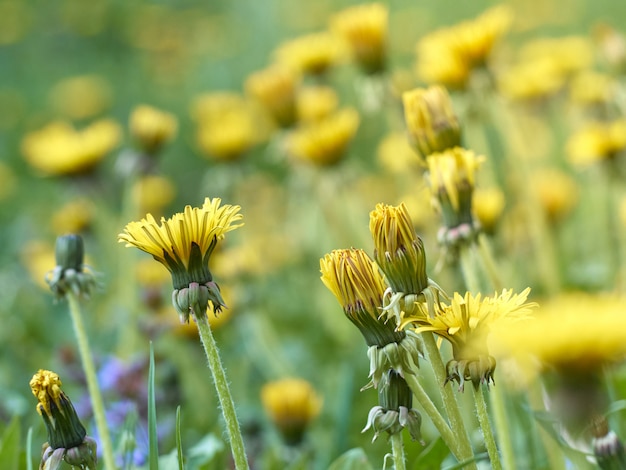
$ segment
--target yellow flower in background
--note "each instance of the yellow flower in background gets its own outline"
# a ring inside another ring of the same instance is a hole
[[[584,166],[603,161],[612,160],[619,153],[626,149],[626,119],[619,119],[609,123],[598,122],[589,124],[571,136],[566,143],[566,152],[569,160],[572,164],[577,165]]]
[[[74,175],[89,172],[109,153],[118,145],[121,137],[121,129],[117,123],[108,119],[98,121],[79,131],[75,130],[70,124],[63,122],[54,122],[37,131],[31,132],[23,138],[21,147],[24,157],[33,168],[47,175]]]
[[[306,86],[299,89],[296,96],[296,108],[298,121],[303,122],[318,121],[328,116],[338,108],[339,99],[334,89],[326,86]]]
[[[288,378],[266,383],[261,390],[261,401],[266,412],[288,445],[297,445],[302,441],[305,431],[311,423],[320,413],[322,406],[322,399],[307,380],[295,378]]]
[[[344,39],[348,45],[355,61],[367,73],[374,73],[381,72],[385,67],[387,51],[388,17],[388,7],[381,3],[370,3],[349,7],[332,16],[330,20],[330,30]]]
[[[593,29],[593,37],[597,47],[603,59],[610,66],[617,70],[622,70],[626,64],[626,39],[623,34],[615,29],[611,26],[605,23],[597,23]]]
[[[149,154],[154,154],[167,142],[173,139],[176,135],[178,127],[178,120],[173,114],[165,112],[151,106],[145,105],[138,105],[133,110],[130,116],[129,125],[131,135],[143,151]]]
[[[450,97],[446,89],[441,86],[432,86],[427,89],[419,88],[404,93],[402,97],[406,125],[410,136],[411,142],[424,158],[433,153],[447,150],[460,145],[461,133],[457,117],[453,110]]]
[[[295,101],[296,90],[299,80],[298,74],[283,66],[277,65],[272,65],[264,69],[253,73],[246,79],[245,86],[247,94],[258,101],[270,114],[275,121],[282,127],[288,127],[296,120]]]
[[[509,30],[513,17],[511,9],[504,5],[499,5],[486,11],[473,20],[468,20],[446,28],[439,29],[421,38],[417,46],[417,73],[420,79],[428,83],[439,83],[452,88],[464,88],[473,69],[485,65],[494,47],[500,38]]]
[[[60,235],[68,233],[81,233],[88,229],[93,221],[96,213],[96,207],[91,200],[83,198],[79,198],[65,204],[53,213],[51,222],[52,228],[55,234]]]
[[[104,112],[110,107],[112,99],[112,92],[110,84],[104,77],[97,75],[82,75],[64,79],[53,86],[49,93],[49,100],[53,108],[60,114],[70,119],[78,120],[96,116]]]
[[[406,134],[402,132],[389,132],[380,142],[377,149],[377,159],[380,165],[390,173],[401,174],[423,168],[426,164],[419,155],[408,142]]]
[[[535,171],[532,176],[530,183],[533,189],[537,193],[538,199],[549,221],[555,223],[566,217],[574,208],[578,202],[579,196],[579,188],[575,180],[564,172],[554,169],[545,169]]]
[[[300,160],[322,166],[336,164],[345,154],[348,146],[354,137],[359,125],[359,114],[352,108],[344,108],[321,120],[304,124],[293,130],[287,139],[287,147],[289,154]]]
[[[557,65],[551,59],[541,58],[537,58],[511,65],[498,75],[497,80],[497,85],[500,92],[505,96],[513,100],[524,100],[543,99],[556,93],[564,86],[566,79]]]
[[[405,316],[400,328],[414,328],[416,333],[430,331],[450,342],[453,350],[453,359],[447,364],[448,380],[456,380],[462,389],[464,381],[471,380],[474,386],[492,381],[492,377],[496,364],[495,360],[490,354],[487,341],[491,329],[500,322],[512,323],[529,318],[533,309],[538,305],[534,303],[527,303],[530,287],[518,294],[513,294],[513,290],[503,290],[499,295],[495,293],[493,297],[484,297],[479,293],[475,295],[467,291],[464,295],[456,293],[449,303],[441,303],[434,317],[427,315],[427,306],[419,305],[423,312],[413,316]]]
[[[170,271],[174,289],[173,302],[183,322],[187,322],[192,308],[196,315],[205,313],[210,300],[216,313],[225,305],[209,268],[210,257],[218,242],[224,238],[225,234],[243,225],[240,221],[243,216],[239,214],[240,206],[221,205],[221,199],[217,198],[212,199],[206,198],[201,208],[186,206],[183,213],[177,213],[169,219],[161,218],[160,225],[150,213],[138,222],[130,222],[118,236],[118,242],[125,242],[127,247],[136,247],[145,252],[150,254]]]
[[[612,76],[590,70],[585,70],[575,75],[572,79],[569,85],[569,92],[571,100],[576,104],[585,105],[604,104],[611,100],[617,90],[617,85],[616,81]]]
[[[174,184],[167,177],[156,175],[145,175],[137,179],[134,183],[132,189],[132,198],[139,211],[143,213],[155,213],[160,214],[174,199],[176,192]]]
[[[574,73],[589,68],[593,63],[594,55],[593,46],[589,38],[578,36],[567,36],[556,38],[542,38],[533,40],[524,44],[518,53],[518,57],[521,62],[530,62],[543,59],[552,62],[563,75],[570,76]]]
[[[481,229],[488,233],[493,233],[505,206],[505,198],[503,192],[497,188],[476,188],[473,194],[472,203],[473,212],[480,225]]]
[[[329,32],[320,32],[301,36],[283,43],[275,50],[274,55],[277,62],[292,69],[296,72],[302,74],[320,75],[326,72],[333,66],[337,64],[345,56],[345,50],[340,40]]]

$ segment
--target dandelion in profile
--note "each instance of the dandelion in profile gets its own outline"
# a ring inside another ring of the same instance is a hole
[[[86,431],[79,419],[73,405],[68,397],[61,389],[61,380],[56,373],[45,370],[39,370],[30,381],[30,385],[33,395],[38,399],[37,411],[42,417],[47,428],[48,440],[43,447],[43,453],[40,468],[46,470],[55,470],[60,467],[62,460],[73,467],[83,469],[97,469],[96,441],[87,435]]]
[[[239,212],[240,206],[224,205],[220,207],[221,199],[217,198],[212,199],[206,198],[201,208],[186,206],[183,213],[177,213],[169,219],[161,218],[160,223],[150,214],[138,222],[131,222],[125,227],[124,232],[118,235],[118,240],[152,255],[154,259],[163,264],[171,272],[174,290],[173,303],[179,314],[182,322],[188,322],[191,309],[195,315],[204,315],[210,300],[213,304],[215,313],[225,306],[217,286],[209,269],[209,260],[219,240],[223,239],[226,233],[240,227],[244,223],[238,223],[243,217]]]

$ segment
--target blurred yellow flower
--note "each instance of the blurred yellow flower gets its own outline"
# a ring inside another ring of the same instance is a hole
[[[98,115],[105,111],[111,104],[112,93],[110,85],[104,77],[97,75],[82,75],[64,79],[54,85],[49,94],[49,100],[54,109],[60,114],[70,119],[78,120],[93,117]]]
[[[496,43],[509,29],[513,19],[511,8],[502,4],[486,11],[474,19],[465,21],[453,26],[437,30],[421,38],[417,46],[417,72],[419,77],[427,83],[439,83],[452,88],[464,88],[473,69],[485,65]]]
[[[513,100],[526,100],[541,99],[554,94],[560,90],[565,84],[565,77],[559,68],[551,59],[545,58],[536,58],[531,60],[514,64],[510,66],[498,75],[497,80],[498,89],[504,95]]]
[[[305,74],[319,75],[326,72],[343,58],[345,51],[340,40],[328,32],[321,32],[301,36],[281,44],[274,52],[275,58],[277,62],[286,66],[298,73]]]
[[[566,150],[569,161],[575,165],[585,166],[597,162],[610,160],[616,157],[616,155],[626,149],[626,119],[619,119],[609,123],[604,123],[598,122],[589,124],[571,136],[566,143]]]
[[[349,7],[333,15],[330,20],[330,30],[344,39],[348,45],[355,61],[367,73],[376,73],[384,70],[386,64],[388,23],[388,7],[382,3],[370,3]]]
[[[28,272],[33,282],[48,293],[51,287],[45,282],[46,274],[52,270],[56,264],[55,247],[52,245],[43,241],[36,241],[32,240],[25,243],[21,251],[20,256],[21,262]]]
[[[554,223],[559,221],[568,215],[577,204],[579,196],[579,189],[575,180],[564,172],[554,169],[543,169],[533,173],[530,183],[534,191],[536,191],[540,203],[549,221]]]
[[[63,122],[54,122],[37,131],[31,132],[23,138],[21,147],[23,155],[32,167],[48,175],[71,175],[89,172],[101,160],[119,144],[121,133],[120,126],[112,120],[104,119],[98,121],[79,131],[75,130],[70,124]]]
[[[551,61],[563,75],[569,76],[578,71],[589,68],[593,63],[594,55],[593,50],[593,46],[589,38],[580,36],[567,36],[555,38],[541,38],[530,41],[523,45],[519,52],[518,57],[521,62],[531,62],[543,59]]]
[[[406,135],[402,132],[389,132],[380,142],[377,149],[377,155],[379,164],[386,170],[391,173],[401,174],[414,171],[425,166],[425,162],[421,159],[419,155],[410,145]]]
[[[246,92],[253,98],[259,101],[262,106],[267,110],[275,121],[282,127],[288,127],[293,123],[296,117],[295,106],[295,102],[296,88],[299,82],[299,78],[296,73],[285,67],[278,65],[272,65],[264,69],[251,74],[246,80],[245,85]]]
[[[287,444],[296,445],[302,441],[304,433],[309,425],[320,413],[322,406],[322,400],[310,383],[305,380],[296,378],[288,378],[266,383],[261,390],[261,401],[266,412],[281,434]]]
[[[171,203],[175,196],[176,191],[172,182],[167,177],[156,175],[146,175],[138,178],[134,183],[132,189],[132,198],[140,213],[147,213],[160,214],[167,205]]]
[[[64,205],[53,213],[51,223],[54,234],[61,235],[71,233],[81,233],[88,229],[94,219],[96,208],[91,200],[83,198],[78,198]]]
[[[297,117],[300,122],[318,121],[326,117],[337,109],[339,100],[337,94],[333,88],[325,86],[306,86],[299,89],[296,96],[296,103]]]
[[[498,222],[502,214],[505,204],[505,198],[503,192],[497,188],[476,188],[473,194],[472,202],[473,212],[480,224],[480,227],[487,233],[493,233]]]
[[[318,165],[331,165],[337,163],[344,155],[349,144],[355,136],[359,123],[359,114],[352,108],[343,108],[323,119],[316,122],[305,123],[292,131],[287,140],[287,148],[289,153],[298,159]]]
[[[178,121],[175,116],[148,105],[139,105],[134,108],[130,116],[129,125],[131,135],[143,151],[149,154],[154,154],[167,142],[173,139],[177,133],[178,125]]]
[[[576,104],[585,105],[590,105],[607,103],[616,92],[617,83],[612,76],[590,70],[585,70],[575,75],[572,79],[569,85],[569,92],[571,100]]]

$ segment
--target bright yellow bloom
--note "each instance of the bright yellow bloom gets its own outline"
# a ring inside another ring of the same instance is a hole
[[[571,163],[583,166],[592,164],[601,161],[612,160],[619,153],[626,149],[626,119],[619,119],[610,123],[592,123],[571,136],[568,140],[566,146],[567,155]]]
[[[404,93],[402,97],[404,108],[405,121],[412,142],[424,158],[433,153],[447,150],[460,145],[461,134],[458,120],[454,112],[449,94],[443,86],[432,86],[427,89],[419,88]]]
[[[472,201],[473,212],[480,224],[480,227],[487,233],[493,233],[498,221],[502,214],[505,204],[505,200],[504,195],[500,189],[494,188],[477,188],[473,194]]]
[[[53,405],[60,409],[61,407],[61,399],[63,392],[61,389],[62,382],[57,374],[53,372],[45,370],[39,370],[37,374],[34,375],[30,382],[30,385],[33,395],[37,398],[38,402],[37,410],[40,415],[42,415],[44,411],[48,416],[52,416],[52,407]]]
[[[277,427],[287,444],[294,445],[300,443],[308,426],[320,413],[322,406],[322,400],[310,383],[303,379],[289,378],[266,383],[261,390],[261,398],[264,409],[272,421]]]
[[[131,113],[129,125],[131,134],[142,150],[150,154],[157,152],[163,144],[175,137],[178,127],[178,121],[174,115],[160,110],[151,106],[145,105],[138,105]]]
[[[302,122],[318,121],[328,116],[337,109],[339,100],[337,94],[333,88],[325,86],[307,86],[301,88],[298,92],[296,98],[296,108],[298,120]]]
[[[318,75],[324,73],[331,67],[341,60],[345,52],[341,42],[333,35],[327,32],[320,32],[301,36],[286,42],[279,46],[275,53],[277,62],[286,66],[298,73]]]
[[[348,145],[355,135],[359,124],[359,116],[356,110],[349,108],[344,108],[325,118],[316,122],[304,124],[293,131],[288,138],[287,147],[290,154],[299,159],[319,165],[331,165],[338,162],[345,153]]]
[[[96,116],[108,109],[111,103],[111,97],[112,93],[110,85],[103,77],[96,75],[84,75],[68,78],[63,80],[54,85],[50,92],[49,99],[56,111],[70,119],[78,120]]]
[[[299,78],[296,73],[285,67],[278,65],[273,65],[265,69],[255,72],[248,77],[245,83],[246,92],[252,97],[260,102],[280,126],[287,127],[291,125],[295,119],[295,96]]]
[[[388,27],[388,7],[380,2],[353,6],[345,9],[333,16],[330,21],[330,27],[332,31],[344,39],[350,47],[353,56],[358,65],[367,73],[374,73],[379,72],[385,68]]]
[[[121,130],[118,124],[111,120],[105,119],[96,122],[80,131],[76,131],[72,126],[64,122],[54,122],[40,130],[27,134],[22,142],[22,151],[28,163],[36,169],[48,175],[70,175],[88,172],[101,160],[118,145],[121,135]]]

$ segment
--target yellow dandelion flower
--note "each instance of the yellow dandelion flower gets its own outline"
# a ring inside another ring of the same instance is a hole
[[[166,206],[171,203],[175,196],[175,188],[172,182],[167,177],[156,175],[145,175],[135,181],[132,188],[132,197],[140,212],[147,213],[161,213]]]
[[[219,311],[224,305],[209,268],[210,257],[218,241],[223,239],[227,233],[243,225],[239,206],[224,205],[220,207],[221,199],[217,198],[212,199],[206,198],[201,208],[186,206],[183,213],[178,213],[168,219],[161,218],[160,225],[150,213],[139,222],[130,222],[118,236],[118,242],[125,242],[127,247],[134,246],[145,252],[150,254],[171,272],[174,289],[173,302],[183,321],[187,323],[191,307],[206,310],[209,300],[213,303],[214,311]]]
[[[475,295],[468,292],[463,295],[455,293],[449,304],[441,303],[437,314],[433,317],[424,313],[404,318],[401,329],[413,324],[416,333],[430,331],[450,342],[453,350],[453,360],[448,363],[448,379],[458,381],[462,387],[465,380],[471,380],[475,386],[492,381],[492,375],[495,368],[495,361],[489,352],[487,338],[492,328],[498,323],[528,319],[532,310],[538,305],[526,302],[530,287],[518,294],[513,294],[513,290],[503,290],[498,296],[497,292],[493,297],[483,297],[480,293]]]
[[[355,136],[359,123],[359,116],[356,110],[349,108],[344,108],[319,121],[304,124],[293,131],[288,138],[287,144],[288,152],[298,159],[320,165],[331,165],[336,163],[343,157],[350,142]]]
[[[460,145],[461,133],[457,117],[453,110],[450,97],[446,89],[441,86],[433,86],[425,89],[420,88],[404,93],[402,97],[404,108],[405,120],[412,142],[420,153],[424,157],[436,152],[440,152]]]
[[[320,75],[326,72],[343,58],[345,51],[341,43],[337,37],[328,32],[321,32],[302,36],[283,43],[274,53],[277,62],[286,66],[299,73],[304,74]]]
[[[520,101],[538,99],[542,99],[552,95],[559,91],[565,85],[565,77],[561,72],[557,65],[551,59],[543,58],[536,58],[528,61],[516,63],[498,75],[497,80],[497,85],[500,92],[505,96],[511,99]]]
[[[383,168],[391,173],[402,174],[423,167],[425,164],[418,154],[409,143],[405,134],[401,132],[389,132],[380,142],[377,148],[377,159],[379,163]]]
[[[54,122],[39,130],[26,135],[22,141],[22,152],[28,163],[34,168],[48,175],[72,175],[85,173],[91,170],[110,152],[118,145],[121,135],[121,130],[118,124],[111,120],[105,119],[96,122],[80,131],[76,131],[72,126],[64,122]]]
[[[476,188],[473,197],[472,204],[473,212],[481,227],[486,233],[493,233],[498,222],[502,214],[505,204],[505,198],[503,192],[497,188]]]
[[[299,78],[296,73],[285,67],[278,65],[273,65],[264,69],[251,74],[247,79],[245,83],[246,92],[253,98],[257,100],[270,114],[275,121],[282,127],[288,127],[295,121],[295,102],[296,88],[298,84]]]
[[[594,56],[593,47],[589,38],[577,36],[567,36],[558,38],[544,38],[536,39],[525,44],[520,50],[518,56],[521,62],[529,62],[542,59],[550,60],[563,75],[569,76],[578,71],[588,68],[593,64]]]
[[[333,88],[325,86],[307,86],[301,88],[296,95],[296,105],[297,117],[299,121],[304,122],[318,121],[328,116],[338,108],[339,100],[337,94]]]
[[[569,85],[569,92],[571,100],[576,103],[582,105],[590,105],[607,103],[615,93],[616,89],[616,83],[614,78],[609,75],[589,70],[581,72],[574,76]]]
[[[154,154],[167,142],[174,138],[177,132],[178,122],[175,116],[148,105],[139,105],[133,109],[130,118],[129,125],[131,134],[142,150],[149,154]]]
[[[39,370],[39,372],[33,376],[30,382],[30,385],[33,395],[37,398],[38,402],[37,410],[40,415],[45,413],[50,416],[52,415],[52,406],[61,407],[61,398],[63,394],[61,387],[62,383],[58,375],[53,372],[45,370]]]
[[[601,161],[612,160],[619,153],[626,149],[626,119],[619,119],[609,123],[591,123],[574,134],[569,138],[566,144],[566,151],[569,160],[573,165],[586,166]]]
[[[539,200],[549,221],[555,223],[561,220],[571,212],[578,202],[579,193],[579,189],[574,179],[563,172],[555,169],[546,169],[536,171],[532,176],[531,181],[531,185],[536,192]]]
[[[64,205],[53,214],[51,223],[53,230],[58,236],[66,233],[80,233],[88,229],[93,220],[96,212],[96,208],[92,201],[84,198],[79,198]]]
[[[320,413],[322,406],[322,400],[309,382],[305,380],[296,378],[288,378],[266,383],[261,390],[261,401],[266,412],[281,434],[287,444],[294,445],[300,443],[308,426]]]
[[[82,75],[65,79],[54,85],[49,94],[49,100],[54,109],[59,113],[67,118],[76,120],[88,118],[99,115],[107,109],[111,103],[112,93],[110,85],[105,78],[97,75]]]
[[[371,3],[349,7],[335,14],[330,21],[330,29],[346,41],[357,64],[367,73],[377,73],[385,69],[388,26],[388,7],[381,3]]]

